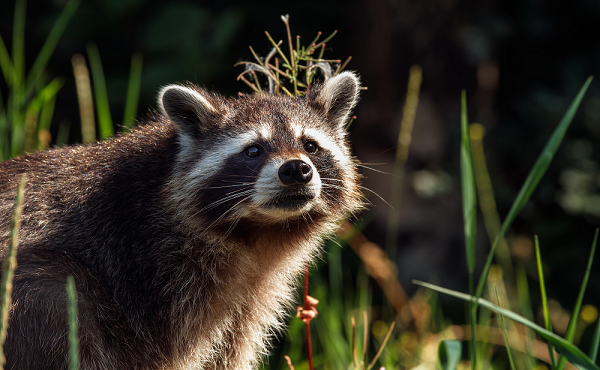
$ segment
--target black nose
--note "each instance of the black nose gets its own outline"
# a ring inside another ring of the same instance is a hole
[[[284,185],[305,184],[309,182],[312,178],[312,167],[305,162],[301,160],[291,160],[284,163],[279,169],[278,174],[279,178]]]

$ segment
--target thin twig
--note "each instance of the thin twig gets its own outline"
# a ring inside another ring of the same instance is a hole
[[[368,364],[367,370],[370,370],[374,365],[377,360],[380,356],[387,342],[388,341],[393,329],[395,326],[395,322],[392,322],[381,345],[372,361]]]
[[[249,86],[253,91],[258,92],[259,92],[255,85],[244,78],[242,73],[242,75],[238,76],[238,80],[241,80]]]
[[[256,85],[259,92],[262,92],[262,88],[261,87],[257,76],[254,70],[251,70],[251,73],[255,82]]]
[[[292,364],[291,360],[289,356],[285,355],[284,357],[286,360],[290,370],[295,370]]]
[[[339,65],[334,74],[334,76],[335,76],[342,71],[343,71],[350,61],[351,61],[352,57],[353,56],[349,56],[343,64]]]

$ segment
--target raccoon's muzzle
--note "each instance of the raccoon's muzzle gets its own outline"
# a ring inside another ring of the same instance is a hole
[[[285,161],[280,167],[278,171],[278,177],[283,187],[282,191],[272,203],[277,208],[290,210],[303,208],[305,206],[316,197],[315,191],[308,186],[313,178],[313,168],[303,160],[297,159]]]

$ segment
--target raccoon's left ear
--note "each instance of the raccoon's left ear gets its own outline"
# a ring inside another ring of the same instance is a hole
[[[353,109],[358,101],[360,82],[358,76],[354,73],[349,71],[345,71],[334,77],[330,78],[319,88],[314,91],[309,92],[308,96],[309,102],[313,102],[323,107],[330,121],[335,124],[337,128],[343,129],[348,121]]]
[[[163,88],[159,93],[158,102],[160,109],[184,134],[201,137],[203,132],[210,124],[219,120],[222,116],[222,112],[213,96],[203,90],[198,90],[186,86],[178,85],[170,85]]]

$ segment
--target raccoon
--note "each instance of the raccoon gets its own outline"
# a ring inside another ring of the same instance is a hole
[[[303,99],[265,94],[226,98],[193,85],[169,85],[160,91],[158,101],[160,112],[130,132],[93,145],[65,147],[19,157],[0,163],[0,255],[6,254],[9,220],[17,184],[22,174],[27,176],[23,214],[5,354],[8,369],[66,369],[68,362],[66,278],[73,275],[78,293],[80,366],[84,369],[255,369],[268,349],[270,339],[279,328],[292,300],[297,277],[304,265],[318,255],[323,239],[334,231],[339,220],[362,207],[356,160],[350,154],[345,127],[358,98],[359,80],[353,72],[345,72],[311,88]]]

